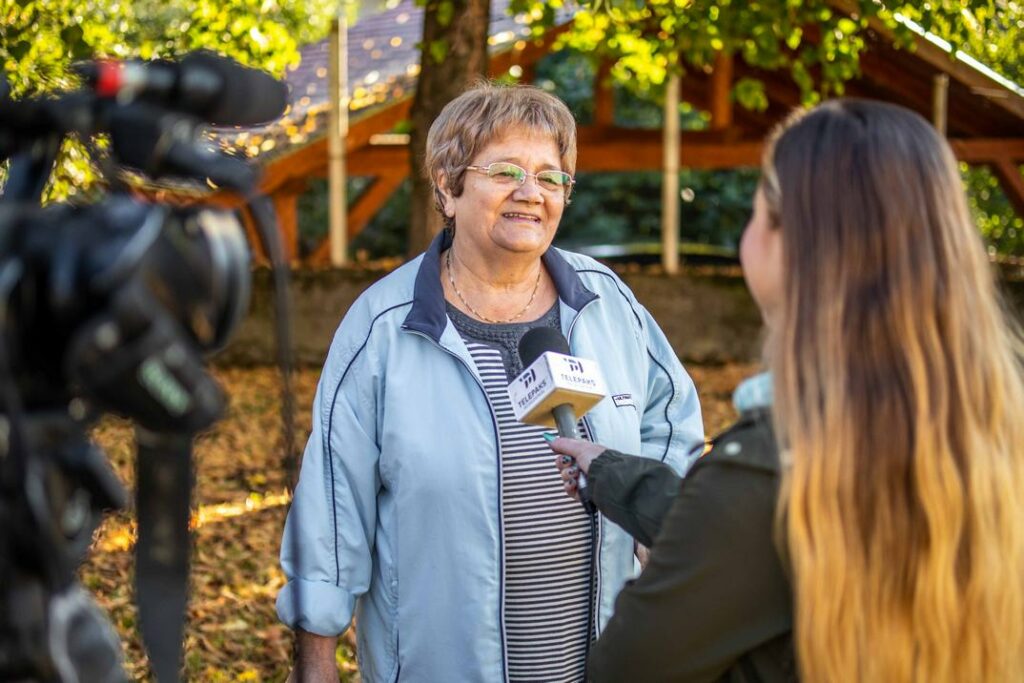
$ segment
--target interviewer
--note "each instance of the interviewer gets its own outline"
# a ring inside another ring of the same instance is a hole
[[[577,467],[588,473],[592,499],[603,513],[653,549],[645,571],[618,595],[613,616],[590,653],[587,674],[594,681],[782,681],[798,677],[810,681],[1019,681],[1024,669],[1024,385],[1021,336],[1004,315],[981,239],[971,220],[955,159],[948,144],[919,115],[893,105],[838,99],[793,119],[769,141],[754,213],[740,246],[745,278],[764,315],[768,334],[765,354],[770,372],[741,385],[735,398],[741,417],[681,481],[667,468],[590,444],[556,439],[553,449],[576,457],[577,466],[557,458],[568,491],[575,494]]]

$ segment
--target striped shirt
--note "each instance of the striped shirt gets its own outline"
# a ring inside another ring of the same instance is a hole
[[[500,443],[501,471],[501,498],[504,556],[503,628],[505,632],[509,681],[582,682],[586,656],[594,629],[592,618],[596,576],[592,564],[597,521],[587,514],[579,503],[565,494],[552,452],[542,437],[547,428],[520,424],[515,418],[507,389],[509,378],[500,352],[492,346],[466,339],[467,346],[480,374],[489,403],[496,418]],[[579,426],[581,438],[590,438],[581,419]]]

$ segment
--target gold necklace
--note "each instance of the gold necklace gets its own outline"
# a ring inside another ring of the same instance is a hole
[[[450,247],[446,255],[446,265],[449,281],[455,293],[462,304],[468,308],[471,313],[484,322],[495,324],[505,324],[513,322],[523,316],[533,303],[539,289],[539,285],[543,268],[539,268],[537,278],[530,299],[523,308],[515,315],[509,318],[502,320],[495,320],[483,315],[478,311],[463,297],[456,284],[453,276],[451,254],[454,247]]]

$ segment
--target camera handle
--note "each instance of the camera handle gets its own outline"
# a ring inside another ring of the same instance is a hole
[[[136,461],[136,511],[138,523],[138,539],[136,547],[136,600],[139,612],[141,633],[156,679],[161,683],[180,680],[179,674],[182,663],[182,644],[187,605],[189,564],[191,542],[189,530],[191,495],[193,487],[192,452],[192,434],[150,432],[140,427],[136,431],[138,450]]]

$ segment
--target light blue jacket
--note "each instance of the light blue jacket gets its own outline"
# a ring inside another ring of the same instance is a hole
[[[491,682],[507,680],[503,626],[503,554],[501,500],[501,459],[495,421],[470,353],[445,313],[438,258],[450,240],[442,232],[425,254],[372,285],[350,308],[336,334],[321,376],[313,408],[313,424],[282,543],[281,560],[288,582],[277,598],[278,615],[288,626],[323,635],[338,635],[357,617],[359,667],[364,681]],[[617,276],[590,258],[552,248],[542,257],[559,293],[562,330],[574,355],[598,360],[611,393],[584,417],[596,441],[617,450],[663,460],[682,473],[703,449],[703,431],[696,389],[659,328]],[[599,525],[597,580],[598,630],[608,621],[618,591],[635,572],[632,538],[605,519]]]

